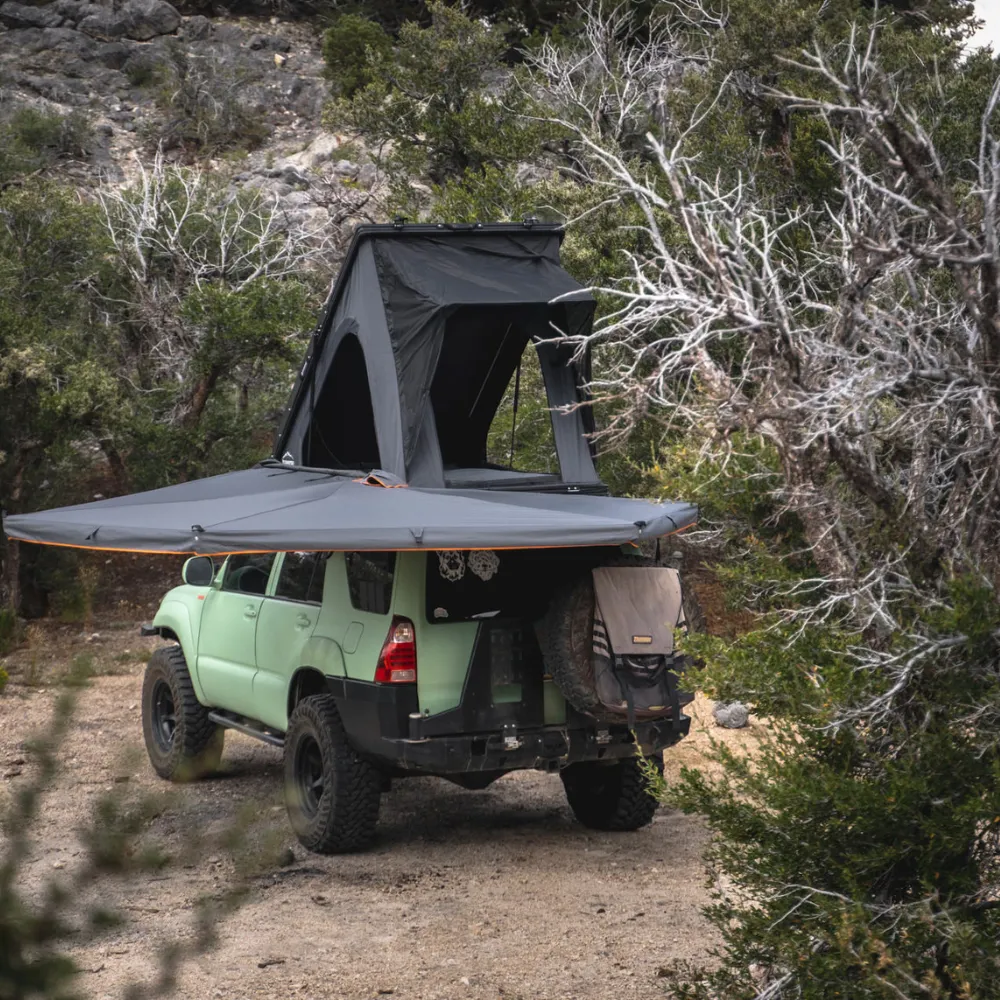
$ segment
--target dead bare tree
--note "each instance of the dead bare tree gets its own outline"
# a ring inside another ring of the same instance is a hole
[[[238,294],[261,280],[301,280],[317,274],[326,275],[343,250],[338,231],[326,223],[307,223],[283,210],[277,200],[269,200],[258,192],[240,192],[201,170],[171,166],[159,154],[148,168],[139,163],[136,180],[129,186],[101,188],[98,196],[122,289],[121,298],[104,297],[107,309],[121,314],[131,332],[132,369],[144,371],[150,385],[190,382],[191,368],[206,332],[183,315],[182,302],[191,291],[214,285]],[[197,419],[212,388],[210,370],[182,398],[177,420]],[[289,338],[303,331],[288,330]]]

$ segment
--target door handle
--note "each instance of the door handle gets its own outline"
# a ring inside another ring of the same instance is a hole
[[[312,624],[311,620],[306,614],[300,614],[296,620],[296,627],[300,629],[304,629],[308,627]]]
[[[243,616],[247,619],[253,619],[257,617],[257,610],[252,606],[248,606],[244,609]]]

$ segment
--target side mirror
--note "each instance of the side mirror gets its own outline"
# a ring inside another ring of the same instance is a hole
[[[212,559],[206,556],[197,556],[188,559],[184,564],[182,571],[182,578],[184,583],[192,586],[205,587],[211,585],[215,575],[215,568]]]

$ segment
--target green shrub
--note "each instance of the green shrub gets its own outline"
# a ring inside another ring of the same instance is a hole
[[[324,34],[322,48],[325,65],[325,74],[342,97],[349,98],[376,79],[373,67],[390,54],[392,47],[391,39],[379,25],[372,21],[354,14],[346,14],[339,17]]]
[[[41,110],[18,102],[0,100],[0,183],[16,177],[46,169],[62,160],[83,158],[88,153],[93,137],[90,121],[84,113],[76,110],[65,115]]]
[[[180,45],[174,44],[168,47],[166,59],[156,67],[153,96],[161,114],[147,122],[141,128],[141,135],[150,146],[167,149],[179,148],[209,156],[231,149],[253,149],[260,145],[271,131],[261,111],[248,97],[248,87],[257,81],[258,73],[255,68],[239,64],[235,58],[216,54],[203,56],[190,53]]]

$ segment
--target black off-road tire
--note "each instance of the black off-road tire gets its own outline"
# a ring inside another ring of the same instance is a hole
[[[367,847],[374,839],[383,781],[378,769],[356,753],[349,743],[333,696],[317,695],[301,699],[291,715],[284,745],[284,781],[286,805],[291,824],[302,845],[311,851],[327,854],[351,852]]]
[[[545,668],[567,701],[576,709],[600,721],[621,721],[618,716],[607,711],[597,697],[593,648],[595,597],[592,574],[588,571],[572,583],[557,592],[544,616],[538,624],[537,631]],[[643,567],[656,565],[653,559],[620,555],[602,565]]]
[[[588,828],[603,831],[633,831],[648,825],[652,820],[659,803],[649,792],[646,778],[636,757],[610,762],[582,762],[569,765],[560,773],[569,805],[578,821]],[[648,759],[661,775],[663,770],[662,757],[658,754]]]
[[[208,711],[197,699],[181,646],[168,646],[157,649],[146,666],[142,694],[142,718],[144,739],[151,765],[160,777],[177,782],[194,780],[216,770],[220,763],[224,745],[224,729],[208,719]]]

